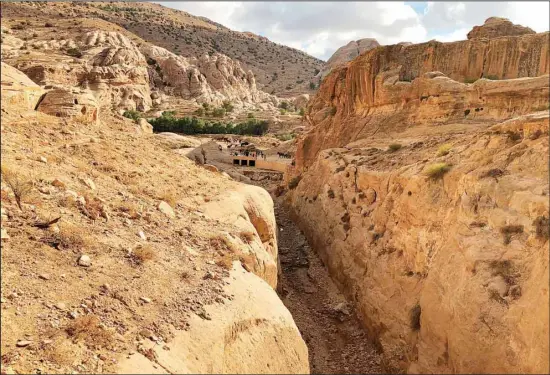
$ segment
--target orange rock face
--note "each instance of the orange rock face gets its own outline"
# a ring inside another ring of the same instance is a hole
[[[475,26],[467,35],[468,39],[483,38],[492,38],[504,36],[513,36],[529,34],[535,34],[535,32],[530,28],[514,24],[507,19],[496,17],[491,17],[485,21],[484,25],[480,26]]]
[[[447,44],[432,42],[407,46],[397,45],[374,48],[328,75],[307,108],[308,131],[297,141],[296,168],[302,179],[286,196],[295,218],[333,277],[354,304],[375,341],[409,373],[548,373],[549,369],[548,213],[549,33],[502,37],[502,33],[525,33],[517,27],[492,18],[473,34],[486,36]]]
[[[309,165],[320,150],[329,147],[337,147],[387,127],[397,130],[428,121],[442,123],[472,119],[496,120],[509,118],[529,112],[547,103],[548,93],[548,77],[539,77],[549,74],[549,32],[538,34],[492,39],[479,39],[449,43],[431,42],[407,46],[399,45],[379,47],[365,53],[347,65],[333,71],[323,82],[317,94],[308,104],[307,117],[313,129],[298,143],[297,166]]]

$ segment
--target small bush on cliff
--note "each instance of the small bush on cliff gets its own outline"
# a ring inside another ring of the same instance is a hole
[[[288,186],[291,190],[296,188],[298,185],[302,178],[302,176],[297,176],[290,180],[290,181]]]
[[[22,204],[24,200],[28,197],[32,190],[33,184],[32,180],[24,176],[18,172],[16,172],[16,168],[12,168],[12,167],[2,163],[1,172],[2,178],[6,184],[12,191],[14,195],[17,204],[20,210],[23,210]]]
[[[123,113],[124,118],[125,117],[131,119],[137,122],[141,117],[141,112],[133,110],[128,110]]]
[[[393,143],[388,146],[388,150],[391,152],[395,152],[402,148],[402,145],[397,143]]]
[[[77,48],[70,48],[66,51],[67,55],[78,58],[82,57],[82,52]]]
[[[523,233],[524,229],[523,225],[506,225],[508,226],[501,227],[500,230],[504,238],[504,244],[509,244],[513,235]]]
[[[550,231],[550,222],[548,218],[544,216],[539,216],[534,220],[533,225],[535,226],[536,230],[536,236],[541,239],[548,240]]]
[[[212,115],[215,117],[220,117],[218,118],[224,117],[226,113],[226,109],[222,108],[217,108],[212,111]]]
[[[450,170],[450,166],[448,164],[444,163],[436,163],[431,165],[426,169],[425,173],[429,178],[433,179],[437,179],[442,177],[446,173]]]
[[[479,79],[477,78],[466,78],[464,81],[464,83],[469,84],[476,82]]]
[[[449,144],[444,144],[438,148],[437,156],[444,156],[448,154],[452,148],[453,147]]]
[[[299,114],[300,116],[304,116],[305,114],[305,110],[304,108],[300,108],[299,110]]]
[[[421,326],[420,322],[421,314],[421,307],[418,303],[410,310],[409,315],[410,323],[410,327],[413,331],[417,331],[420,330]]]

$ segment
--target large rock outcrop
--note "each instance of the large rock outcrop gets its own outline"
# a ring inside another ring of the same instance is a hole
[[[276,98],[257,89],[254,76],[250,71],[246,72],[242,69],[239,62],[221,54],[215,54],[211,56],[205,55],[199,58],[187,58],[176,55],[163,48],[155,46],[144,46],[142,50],[151,65],[151,69],[160,75],[159,79],[167,92],[188,99],[195,99],[199,102],[213,103],[218,106],[225,100],[248,103],[265,102],[277,105]],[[156,75],[151,71],[152,76]]]
[[[402,129],[426,122],[447,123],[466,119],[501,120],[526,113],[542,107],[547,103],[549,63],[548,55],[549,45],[548,33],[491,39],[479,39],[450,43],[431,42],[407,46],[397,45],[380,47],[365,53],[347,65],[332,72],[323,82],[318,92],[308,105],[307,117],[311,125],[311,131],[299,143],[297,165],[306,165],[312,162],[319,150],[328,147],[337,147],[374,132],[395,127]]]
[[[402,366],[412,373],[545,373],[549,371],[548,353],[549,315],[548,264],[548,112],[524,116],[490,127],[485,125],[444,130],[431,134],[425,129],[405,136],[398,133],[361,140],[357,146],[324,150],[303,175],[289,201],[296,219],[334,278],[355,304],[372,335],[388,355],[395,353],[404,355]],[[431,177],[426,174],[432,168],[443,168],[443,177]],[[399,142],[402,148],[393,153],[384,149],[392,142]],[[437,151],[444,144],[446,152]]]
[[[31,80],[23,73],[17,69],[1,61],[1,82],[2,110],[15,112],[20,111],[34,110],[37,104],[45,91]]]
[[[92,123],[97,123],[99,120],[99,106],[96,99],[90,90],[58,88],[47,92],[36,108],[39,111],[57,117],[76,117],[83,122]]]
[[[332,70],[356,58],[356,57],[369,50],[380,46],[377,40],[373,38],[364,38],[356,41],[351,41],[346,45],[341,47],[337,50],[333,54],[326,63],[320,73],[321,78],[323,78]]]
[[[528,34],[535,34],[535,31],[527,27],[514,24],[506,18],[489,17],[482,26],[475,26],[467,35],[467,39],[486,38],[493,38],[507,36],[516,36]]]

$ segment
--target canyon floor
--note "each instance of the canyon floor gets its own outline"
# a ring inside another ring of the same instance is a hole
[[[390,370],[384,362],[382,356],[368,339],[365,331],[356,317],[353,310],[330,277],[327,270],[300,230],[290,218],[287,209],[279,201],[274,205],[279,230],[278,239],[281,263],[281,273],[279,277],[279,294],[283,302],[291,313],[308,347],[311,373],[315,374],[372,373],[385,373]]]

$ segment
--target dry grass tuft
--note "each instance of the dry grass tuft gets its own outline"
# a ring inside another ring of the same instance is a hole
[[[249,231],[244,231],[239,233],[239,237],[240,237],[242,241],[248,244],[252,243],[254,241],[255,235],[253,232]]]
[[[489,265],[492,271],[492,276],[501,276],[508,285],[512,285],[515,284],[516,273],[513,266],[512,262],[509,260],[497,260],[489,262]]]
[[[62,366],[69,366],[74,360],[75,355],[74,351],[71,347],[71,343],[66,340],[62,338],[58,338],[51,343],[43,346],[42,357],[48,361],[56,364]]]
[[[132,253],[132,258],[136,263],[141,265],[142,264],[148,261],[153,260],[156,258],[156,254],[152,247],[149,245],[142,245],[134,250]]]
[[[177,195],[173,190],[169,190],[164,192],[160,195],[157,198],[164,201],[169,204],[172,208],[175,208],[177,203]]]
[[[100,321],[98,317],[94,315],[84,315],[86,316],[79,317],[69,324],[66,329],[67,334],[76,342],[83,341],[90,347],[98,349],[110,346],[112,339],[112,333],[100,326]]]
[[[437,163],[430,165],[425,171],[425,173],[429,178],[434,179],[442,178],[444,174],[445,174],[450,170],[450,166],[446,163]]]
[[[23,201],[28,197],[32,190],[33,184],[32,180],[15,171],[11,166],[2,163],[1,167],[1,171],[2,177],[7,185],[12,191],[15,197],[16,202],[20,210],[23,210],[22,205]]]
[[[43,241],[59,249],[64,250],[62,249],[80,250],[93,247],[93,241],[84,229],[71,224],[64,223],[60,225],[60,229],[59,233],[51,234],[50,237],[46,237]]]
[[[439,147],[437,152],[437,156],[444,156],[448,154],[452,148],[453,147],[449,144],[445,144]]]

